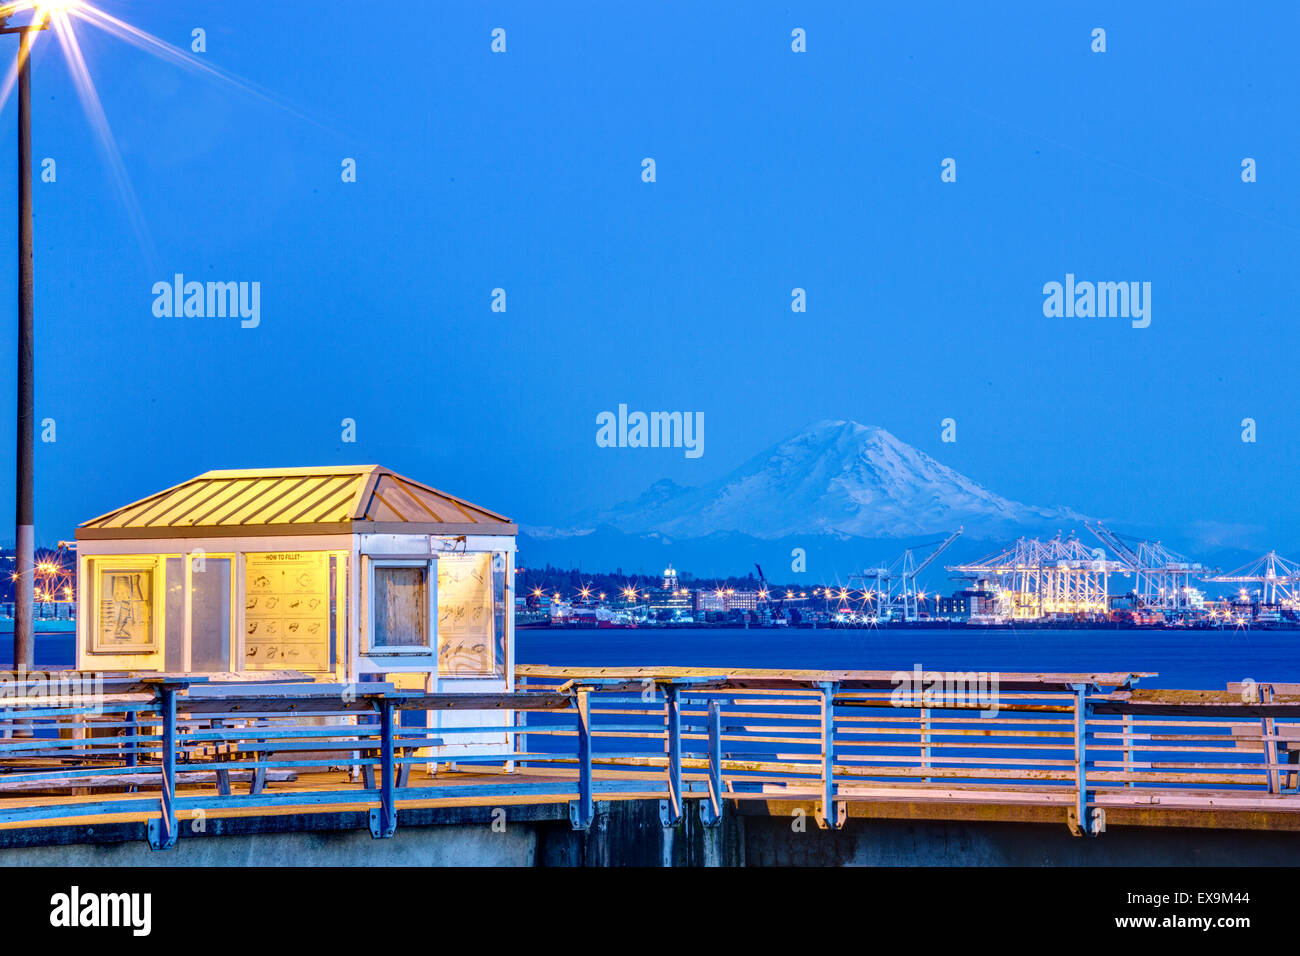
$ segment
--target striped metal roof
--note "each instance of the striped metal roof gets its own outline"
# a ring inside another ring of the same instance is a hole
[[[354,532],[516,534],[517,526],[504,517],[376,465],[211,471],[79,525],[77,539],[196,536],[202,534],[296,534]]]

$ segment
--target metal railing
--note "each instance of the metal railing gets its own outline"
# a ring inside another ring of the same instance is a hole
[[[1138,674],[998,675],[997,687],[980,687],[975,673],[960,687],[899,681],[903,675],[871,672],[734,671],[720,675],[684,668],[597,670],[521,666],[519,686],[547,690],[577,687],[588,689],[589,763],[609,775],[656,770],[665,775],[665,823],[674,822],[681,810],[675,794],[707,793],[706,818],[720,812],[722,799],[813,799],[819,823],[836,828],[844,820],[846,805],[856,799],[964,800],[1061,804],[1074,832],[1095,834],[1104,829],[1106,805],[1224,806],[1224,798],[1275,797],[1252,805],[1300,812],[1300,694],[1280,696],[1263,684],[1258,700],[1244,700],[1238,692],[1135,691]]]
[[[0,826],[51,821],[78,822],[148,815],[148,840],[156,850],[174,845],[181,820],[205,826],[207,818],[234,809],[325,811],[368,805],[371,834],[383,838],[395,833],[398,791],[405,800],[537,794],[576,796],[576,783],[526,783],[504,777],[495,786],[413,785],[411,769],[439,763],[436,751],[465,738],[480,743],[472,752],[457,752],[456,764],[509,766],[521,756],[514,745],[516,716],[530,711],[572,708],[571,696],[553,694],[431,694],[396,690],[391,684],[268,683],[210,684],[202,678],[162,678],[111,680],[101,692],[56,699],[35,690],[14,692],[0,702],[0,723],[7,728],[0,742]],[[430,728],[428,715],[448,711],[505,712],[506,722]]]
[[[859,672],[728,671],[669,668],[591,669],[520,667],[516,694],[426,694],[382,684],[217,683],[198,678],[114,677],[90,694],[54,695],[37,686],[9,688],[0,705],[0,827],[144,818],[152,847],[171,847],[185,822],[198,829],[209,817],[252,810],[266,813],[367,811],[372,836],[393,836],[400,806],[567,802],[573,827],[590,827],[598,799],[658,798],[664,826],[680,824],[693,798],[706,826],[718,825],[728,800],[811,801],[820,824],[838,828],[854,800],[1017,802],[1060,806],[1076,833],[1104,830],[1104,809],[1153,794],[1166,804],[1222,806],[1224,795],[1300,814],[1300,697],[1261,687],[1253,700],[1230,692],[1134,691],[1135,675],[999,675],[995,686],[900,686],[897,674]],[[442,720],[450,710],[484,716]]]

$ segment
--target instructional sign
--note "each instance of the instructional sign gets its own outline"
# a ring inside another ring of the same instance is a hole
[[[330,669],[329,639],[329,555],[325,552],[273,552],[246,554],[244,637],[245,668],[249,670],[290,669],[321,673]]]

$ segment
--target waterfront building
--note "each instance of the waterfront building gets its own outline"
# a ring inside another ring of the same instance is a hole
[[[760,592],[747,590],[739,591],[728,590],[726,596],[727,611],[738,610],[756,611],[765,597]]]
[[[694,619],[695,602],[690,591],[680,586],[677,573],[670,564],[663,574],[661,587],[645,589],[647,614],[649,619],[663,622],[678,623],[691,623]]]
[[[723,591],[698,589],[694,593],[694,605],[696,613],[701,615],[710,613],[719,614],[724,613],[725,609]]]
[[[726,589],[717,588],[709,590],[701,589],[694,592],[694,602],[697,613],[728,614],[733,611],[756,611],[766,598],[757,591]]]
[[[513,689],[513,572],[517,527],[509,519],[378,466],[362,466],[212,471],[86,522],[77,529],[77,667],[82,670],[230,675],[255,680],[272,672],[291,672],[319,681],[383,681],[431,692],[504,692]],[[440,719],[459,720],[461,714],[446,710]]]

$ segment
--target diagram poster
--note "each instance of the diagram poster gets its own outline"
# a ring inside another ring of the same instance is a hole
[[[98,653],[150,653],[156,651],[156,637],[153,625],[153,570],[137,568],[109,568],[100,571],[98,613],[94,651]]]
[[[438,561],[438,616],[439,670],[445,676],[489,675],[494,672],[492,597],[490,575],[491,555],[487,553],[441,555]]]
[[[318,672],[328,671],[330,666],[329,589],[328,552],[271,552],[246,555],[244,638],[245,669],[268,670],[285,669]]]

